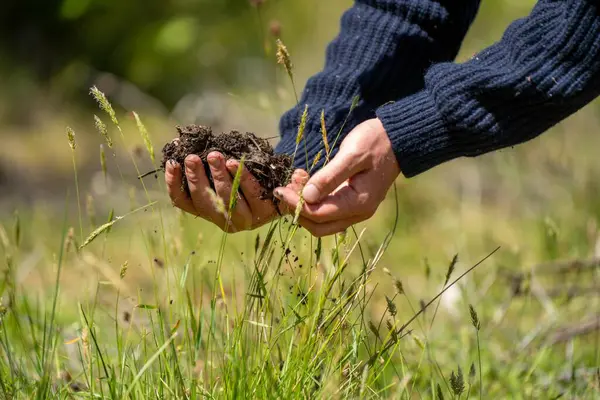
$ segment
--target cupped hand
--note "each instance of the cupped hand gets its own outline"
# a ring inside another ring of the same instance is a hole
[[[167,162],[165,169],[165,178],[169,195],[174,206],[193,215],[200,217],[213,223],[223,230],[231,233],[256,228],[269,222],[279,214],[272,200],[263,198],[263,189],[257,181],[245,167],[242,172],[236,207],[232,210],[230,219],[225,211],[219,208],[210,192],[210,184],[202,161],[198,155],[189,155],[185,160],[185,175],[189,189],[190,197],[182,189],[183,170],[177,162],[171,161]],[[220,198],[227,209],[233,185],[233,179],[241,163],[233,159],[227,160],[220,152],[211,152],[207,157],[216,195]],[[292,179],[286,189],[299,193],[300,189],[306,182],[309,176],[303,171],[299,170],[293,173]],[[281,204],[279,213],[290,213],[287,206]]]
[[[387,134],[381,122],[375,118],[364,122],[351,131],[342,142],[338,152],[332,160],[319,171],[312,176],[302,191],[304,201],[300,213],[299,224],[305,228],[315,236],[320,237],[342,232],[350,226],[372,217],[400,172],[400,169]],[[301,199],[298,190],[282,187],[275,190],[274,195],[294,210]]]

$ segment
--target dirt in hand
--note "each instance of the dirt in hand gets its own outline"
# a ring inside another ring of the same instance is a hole
[[[226,159],[240,160],[245,157],[244,167],[258,180],[264,191],[262,198],[267,199],[273,199],[273,191],[276,187],[285,186],[290,178],[292,169],[292,160],[290,156],[285,154],[275,154],[272,146],[264,139],[258,137],[252,133],[242,133],[235,131],[225,134],[214,135],[210,127],[195,125],[177,126],[179,137],[166,144],[163,149],[163,159],[161,165],[163,169],[169,160],[173,160],[181,165],[185,176],[184,159],[191,154],[197,154],[203,162],[211,186],[214,190],[213,181],[207,161],[207,157],[210,152],[217,151],[223,154]],[[189,190],[186,179],[183,179],[183,189],[189,196]]]

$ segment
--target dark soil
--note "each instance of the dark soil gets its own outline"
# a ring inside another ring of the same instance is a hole
[[[207,155],[214,150],[223,154],[226,159],[240,160],[245,157],[244,167],[258,180],[264,191],[262,199],[272,199],[274,188],[286,185],[291,175],[292,165],[292,160],[289,155],[281,154],[275,154],[272,146],[264,139],[258,137],[252,133],[242,133],[235,131],[225,134],[214,135],[210,127],[194,125],[176,127],[179,137],[166,144],[163,149],[163,158],[161,166],[163,170],[167,161],[174,160],[182,166],[183,173],[185,174],[184,161],[189,154],[197,154],[203,162],[212,188],[214,189],[213,181],[207,161]],[[184,179],[182,188],[189,196],[189,190],[186,179]]]

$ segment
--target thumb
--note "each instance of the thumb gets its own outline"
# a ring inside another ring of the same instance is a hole
[[[325,166],[310,178],[302,193],[304,200],[308,203],[317,203],[323,198],[330,194],[344,182],[361,171],[361,156],[357,152],[345,150],[341,147],[339,153]]]

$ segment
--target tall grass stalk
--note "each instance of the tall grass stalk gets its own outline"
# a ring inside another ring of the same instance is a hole
[[[78,209],[79,226],[80,236],[80,241],[84,240],[83,239],[83,223],[80,193],[78,175],[76,157],[75,151],[76,147],[75,132],[69,127],[67,127],[66,130],[68,141],[69,146],[71,150],[71,155],[72,163],[74,174],[75,185],[76,191],[76,197]]]
[[[471,319],[472,324],[475,329],[476,333],[477,349],[478,354],[479,374],[479,396],[481,400],[483,397],[482,370],[481,353],[479,332],[481,328],[481,323],[479,319],[478,315],[475,309],[472,305],[469,305],[469,308]]]

